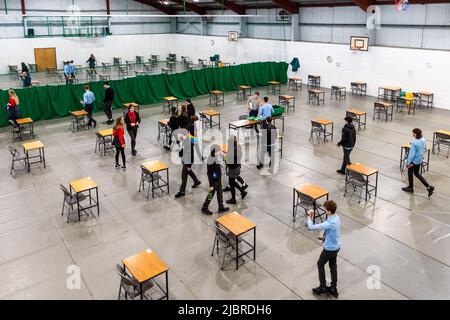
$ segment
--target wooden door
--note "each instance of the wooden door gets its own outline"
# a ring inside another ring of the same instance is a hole
[[[56,49],[54,48],[35,48],[34,50],[35,58],[35,62],[37,66],[37,70],[40,71],[45,71],[47,67],[56,69],[57,67],[56,54]]]

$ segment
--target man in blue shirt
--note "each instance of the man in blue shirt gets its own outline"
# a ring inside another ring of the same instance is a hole
[[[412,132],[414,139],[411,143],[407,161],[408,174],[408,178],[409,186],[402,188],[403,191],[408,192],[413,192],[413,175],[415,175],[423,184],[427,189],[429,198],[434,193],[434,187],[429,185],[420,173],[420,169],[422,165],[424,152],[426,151],[426,142],[422,135],[421,129],[415,128]]]
[[[76,68],[75,67],[73,60],[71,60],[69,64],[69,73],[71,78],[74,79],[75,79]]]
[[[85,92],[83,95],[83,100],[80,100],[81,104],[83,104],[85,108],[84,108],[88,115],[87,115],[89,120],[87,124],[89,128],[93,122],[95,128],[97,123],[93,118],[92,114],[95,100],[95,96],[93,92],[90,91],[90,89],[89,85],[85,85],[83,88]]]
[[[264,103],[259,110],[258,116],[263,120],[264,120],[269,117],[271,117],[273,112],[274,112],[273,107],[272,105],[267,102],[269,101],[268,97],[264,97],[263,99]]]
[[[69,62],[64,62],[64,66],[63,69],[64,75],[66,82],[66,84],[72,83],[72,78],[70,74],[70,69]]]
[[[309,230],[324,230],[323,241],[323,250],[317,263],[320,285],[319,287],[312,289],[313,293],[317,295],[331,295],[337,298],[338,297],[337,284],[337,255],[340,249],[340,219],[336,212],[337,206],[335,202],[331,200],[325,201],[324,206],[327,218],[323,223],[317,224],[313,224],[314,214],[314,210],[310,209],[308,212],[308,218],[307,222]],[[325,265],[328,261],[331,274],[331,287],[326,287]]]

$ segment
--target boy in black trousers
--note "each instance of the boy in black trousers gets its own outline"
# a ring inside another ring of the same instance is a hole
[[[112,104],[115,96],[114,91],[109,85],[109,81],[105,81],[103,85],[105,90],[104,101],[104,111],[107,117],[107,122],[105,122],[109,125],[113,123],[112,110]]]
[[[340,174],[345,175],[346,167],[351,164],[350,158],[350,154],[355,144],[356,140],[356,131],[354,126],[352,117],[347,116],[345,119],[346,123],[342,130],[342,136],[341,140],[337,143],[338,146],[342,146],[343,150],[343,160],[341,168],[336,172]]]

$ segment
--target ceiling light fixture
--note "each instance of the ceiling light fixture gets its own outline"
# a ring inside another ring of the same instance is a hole
[[[169,2],[167,1],[162,2],[166,5],[169,5]]]

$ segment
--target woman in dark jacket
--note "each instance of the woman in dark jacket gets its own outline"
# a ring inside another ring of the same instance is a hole
[[[236,136],[229,138],[227,145],[227,149],[226,154],[227,158],[226,162],[227,170],[227,175],[229,178],[229,182],[227,188],[224,189],[224,191],[231,191],[231,199],[227,200],[226,203],[231,204],[236,204],[236,188],[240,191],[242,200],[248,194],[245,190],[248,186],[244,181],[240,175],[242,152],[241,148],[239,145]],[[242,186],[237,183],[236,180],[243,184]]]
[[[125,116],[125,121],[127,128],[127,130],[129,134],[131,139],[131,144],[132,154],[134,157],[137,153],[137,152],[135,148],[136,144],[136,139],[138,130],[141,120],[138,112],[135,111],[134,107],[131,106],[128,110],[127,114]]]
[[[340,174],[345,174],[346,167],[351,164],[350,158],[350,154],[356,142],[356,131],[354,126],[352,117],[347,116],[345,119],[346,123],[342,130],[342,137],[340,141],[339,141],[337,145],[343,147],[343,162],[341,168],[336,171]]]
[[[217,192],[217,199],[219,207],[218,213],[221,213],[229,211],[229,208],[223,206],[223,193],[221,181],[222,174],[221,171],[221,165],[217,155],[220,151],[219,146],[214,144],[211,148],[211,152],[208,158],[207,163],[207,173],[209,184],[209,191],[207,196],[203,204],[201,211],[203,214],[212,215],[212,212],[208,209],[209,205],[213,198],[215,193]]]
[[[167,138],[166,136],[163,142],[167,141],[166,139],[168,138],[168,145],[164,145],[164,148],[168,150],[170,150],[170,147],[172,143],[172,137],[173,135],[180,126],[179,127],[179,122],[178,118],[179,118],[177,109],[176,107],[172,107],[171,110],[171,115],[167,124],[170,129],[170,133]],[[178,143],[178,139],[176,142]]]
[[[88,62],[89,68],[90,70],[96,73],[97,73],[96,70],[96,59],[94,55],[92,53],[89,58],[86,62],[87,64]]]
[[[189,115],[188,117],[187,109],[185,105],[182,105],[181,108],[179,116],[179,124],[180,128],[182,128],[187,129],[190,122]]]

